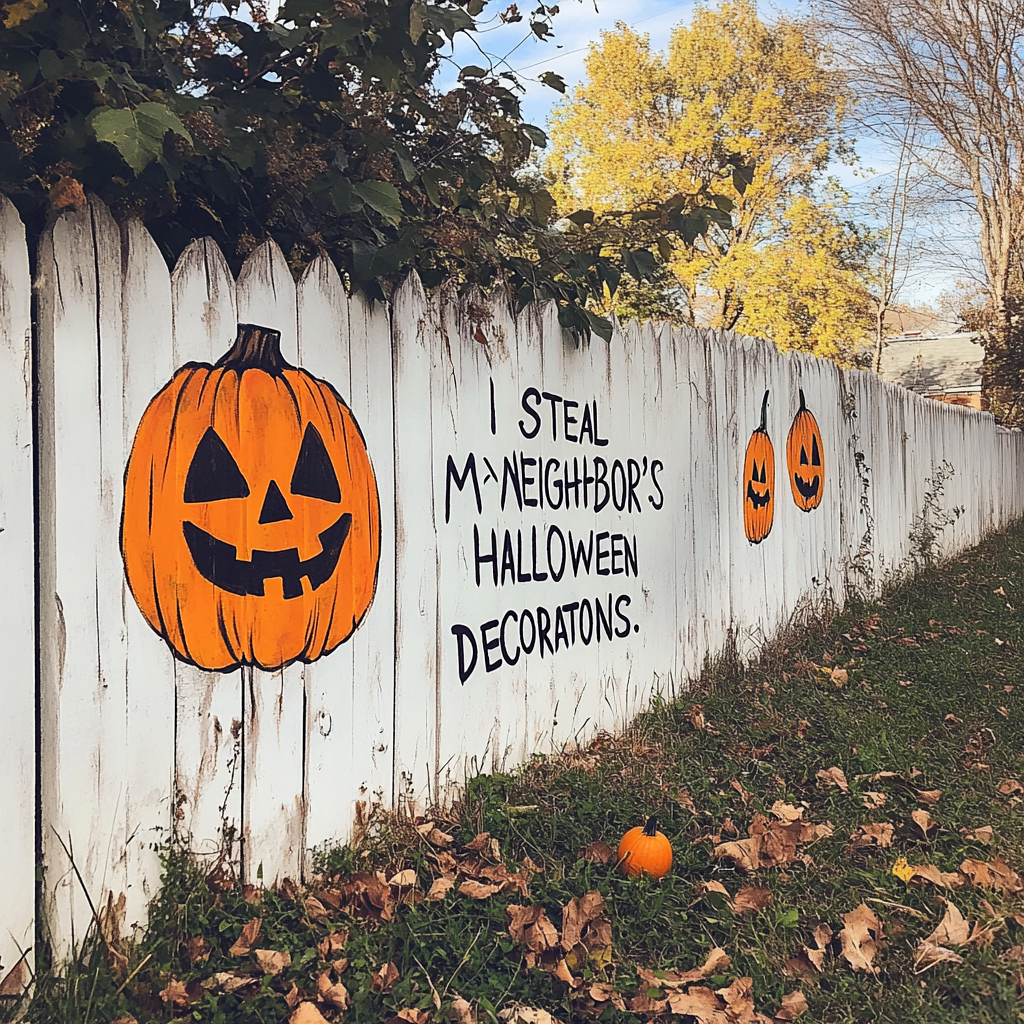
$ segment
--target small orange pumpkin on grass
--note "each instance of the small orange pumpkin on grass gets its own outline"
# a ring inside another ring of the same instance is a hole
[[[672,864],[672,847],[667,837],[656,828],[656,816],[651,815],[643,827],[638,826],[628,831],[619,843],[618,854],[619,867],[628,875],[637,876],[645,872],[653,878],[660,879],[668,873]]]

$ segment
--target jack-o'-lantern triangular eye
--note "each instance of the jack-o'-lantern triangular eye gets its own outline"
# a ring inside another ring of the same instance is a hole
[[[820,452],[816,435],[812,437],[812,445],[811,464],[815,466],[820,466],[821,464]]]
[[[306,428],[295,468],[291,479],[290,488],[293,494],[316,498],[339,504],[341,497],[338,479],[322,438],[315,426],[309,424]]]
[[[206,430],[195,451],[186,479],[184,490],[184,502],[196,503],[247,497],[250,492],[246,481],[229,449],[211,426]]]
[[[800,465],[808,465],[808,461],[805,447],[801,444],[799,461]]]

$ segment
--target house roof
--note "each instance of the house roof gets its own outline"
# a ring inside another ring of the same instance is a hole
[[[981,391],[981,368],[985,353],[974,332],[935,337],[917,337],[906,339],[890,339],[882,353],[880,375],[885,379],[921,394],[966,393]]]
[[[956,333],[961,329],[958,321],[927,309],[916,309],[904,306],[894,306],[886,310],[884,318],[884,326],[886,334],[909,335],[915,333],[922,335],[939,336],[945,337]]]

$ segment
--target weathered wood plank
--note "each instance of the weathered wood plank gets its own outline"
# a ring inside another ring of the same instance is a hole
[[[412,274],[393,296],[392,332],[394,359],[395,457],[396,605],[395,634],[395,741],[394,789],[396,805],[411,810],[428,799],[439,769],[437,732],[439,728],[438,681],[441,622],[438,613],[438,531],[444,517],[444,495],[435,494],[432,448],[433,418],[432,394],[438,369],[433,362],[437,312],[428,302],[418,277]]]
[[[173,659],[166,645],[144,620],[127,587],[122,582],[127,646],[127,706],[126,710],[127,752],[125,799],[125,828],[127,847],[127,881],[126,925],[145,924],[147,905],[159,886],[161,864],[154,845],[165,840],[172,822],[174,763],[175,684]],[[164,260],[150,234],[134,219],[121,230],[125,256],[122,261],[123,387],[122,449],[127,460],[143,411],[173,373],[171,280]]]
[[[223,856],[228,870],[241,871],[239,840],[242,827],[242,671],[217,674],[175,661],[175,763],[174,800],[175,824],[181,836],[210,866]],[[173,324],[173,369],[191,361],[213,364],[231,347],[238,321],[234,279],[218,246],[210,239],[201,239],[188,246],[177,261],[172,277]]]
[[[85,211],[63,216],[48,235],[40,258],[40,411],[41,439],[39,571],[43,652],[41,690],[42,835],[46,891],[44,912],[57,956],[65,955],[90,925],[90,911],[63,847],[67,846],[94,904],[126,891],[126,649],[122,599],[122,568],[118,544],[124,452],[120,232],[106,208],[94,200]]]
[[[303,665],[296,663],[272,673],[249,667],[243,670],[243,875],[249,882],[261,881],[268,885],[286,877],[301,879],[305,845],[304,741],[306,730],[306,700]],[[284,256],[276,243],[266,242],[246,259],[236,285],[239,321],[270,327],[281,332],[281,351],[286,361],[298,365],[296,288]]]
[[[7,973],[34,944],[35,816],[36,807],[35,732],[35,570],[32,395],[33,375],[31,340],[31,286],[24,228],[13,205],[0,195],[0,561],[4,580],[0,592],[0,646],[4,651],[4,669],[0,682],[4,712],[0,725],[0,821],[4,822],[3,881],[0,893],[0,962]],[[35,963],[30,951],[24,978]]]
[[[380,559],[373,603],[354,635],[339,650],[305,667],[307,701],[305,782],[307,807],[306,851],[352,838],[354,824],[364,820],[372,803],[392,803],[394,674],[394,421],[390,382],[392,378],[390,331],[386,308],[359,295],[347,297],[335,267],[323,256],[308,267],[298,285],[298,339],[300,363],[307,371],[331,383],[349,405],[362,432],[374,467],[382,513]]]

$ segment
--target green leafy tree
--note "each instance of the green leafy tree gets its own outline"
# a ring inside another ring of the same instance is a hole
[[[415,268],[429,287],[448,279],[487,286],[501,279],[522,305],[534,298],[557,300],[561,324],[580,335],[591,327],[610,337],[610,324],[584,309],[588,297],[616,285],[623,260],[636,261],[616,243],[615,227],[585,236],[550,229],[553,200],[543,184],[520,171],[546,136],[522,118],[516,77],[493,67],[464,66],[455,87],[443,92],[435,85],[444,47],[460,33],[472,33],[486,0],[287,0],[273,22],[257,3],[220,5],[173,0],[18,0],[0,7],[0,189],[12,199],[36,237],[55,216],[95,193],[120,217],[137,216],[146,224],[170,262],[196,236],[213,236],[235,264],[267,235],[279,242],[296,269],[326,251],[355,285],[380,298],[405,272]],[[540,3],[531,13],[529,30],[544,39],[557,8]],[[547,84],[564,89],[556,74],[545,75]],[[514,5],[501,17],[522,20]]]

